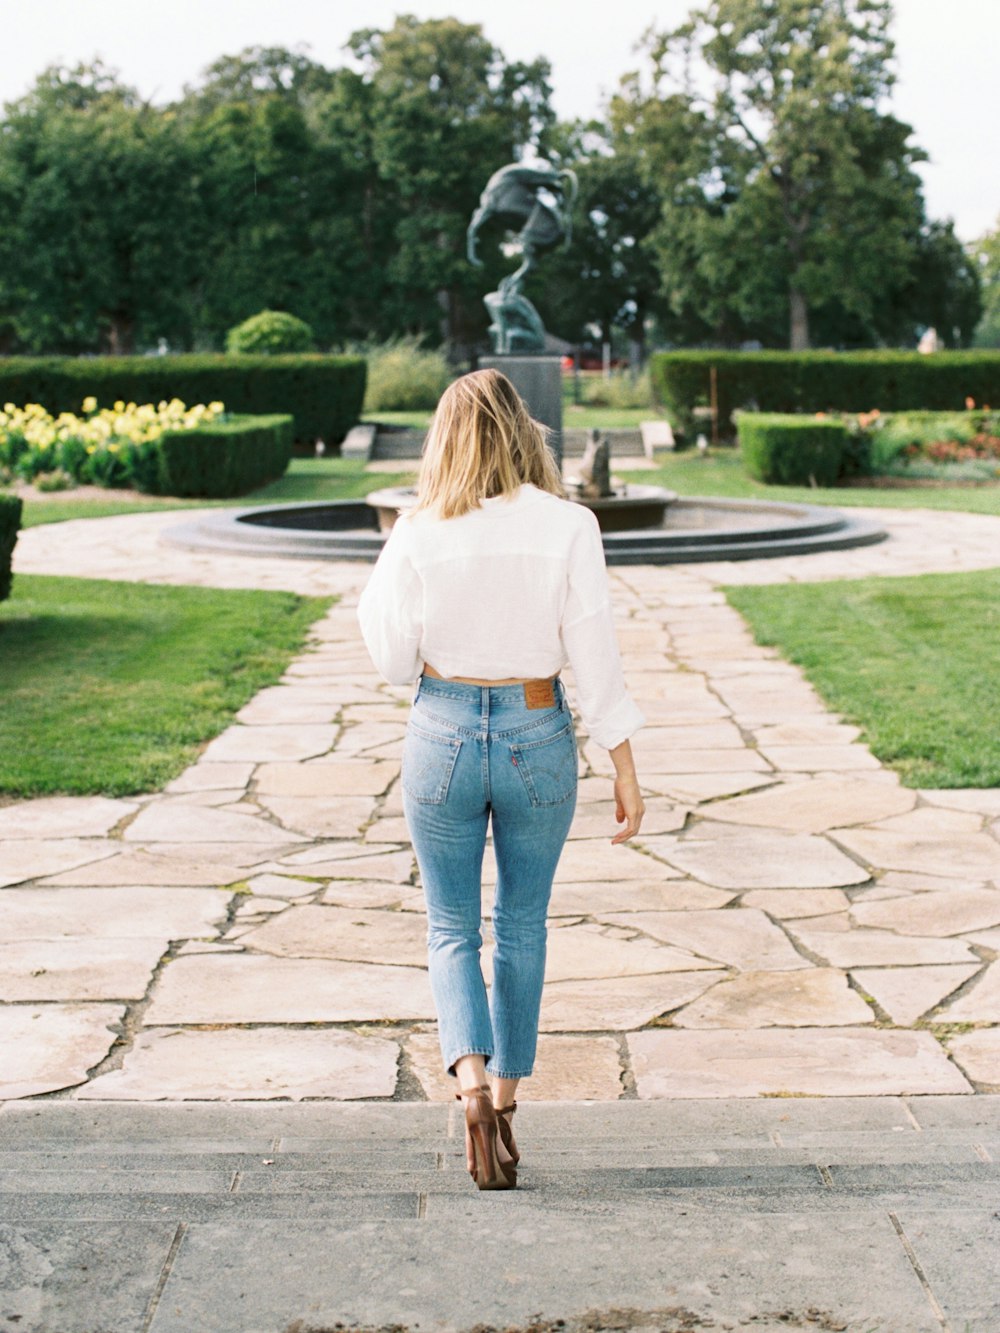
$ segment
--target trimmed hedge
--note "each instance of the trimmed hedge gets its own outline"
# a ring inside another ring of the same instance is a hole
[[[151,493],[183,497],[226,498],[241,495],[282,475],[288,466],[292,454],[293,418],[287,415],[249,418],[204,426],[194,430],[165,432],[150,451],[144,474],[137,478],[140,488]]]
[[[22,509],[22,502],[19,497],[0,495],[0,602],[8,597],[11,589],[12,575],[11,570],[12,556],[21,521]]]
[[[84,397],[94,395],[103,408],[118,400],[147,403],[178,397],[188,405],[222,400],[228,412],[257,415],[288,413],[294,417],[294,439],[309,443],[321,437],[329,448],[339,443],[360,416],[365,391],[367,367],[362,357],[312,354],[239,356],[213,354],[152,357],[41,358],[27,357],[0,358],[0,402],[39,403],[51,413],[79,411]]]
[[[716,366],[720,434],[732,436],[734,411],[748,408],[764,412],[868,411],[877,408],[883,412],[911,409],[962,410],[967,398],[1000,407],[1000,352],[992,350],[943,352],[926,355],[915,352],[881,350],[855,353],[690,351],[658,353],[651,358],[652,387],[659,402],[672,414],[679,429],[688,434],[694,425],[694,409],[711,405],[710,368]]]
[[[739,444],[747,471],[754,479],[773,484],[831,486],[835,484],[846,466],[849,435],[843,423],[801,416],[757,413],[741,413],[738,418]]]

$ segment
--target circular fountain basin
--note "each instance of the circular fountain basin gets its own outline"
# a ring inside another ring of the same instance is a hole
[[[826,507],[768,501],[732,500],[709,497],[681,497],[670,503],[660,526],[603,532],[602,536],[608,565],[687,563],[777,557],[871,545],[888,535],[875,523]],[[333,560],[375,561],[387,536],[378,526],[377,509],[364,499],[204,511],[184,523],[164,530],[160,539],[167,544],[191,550],[318,561]]]

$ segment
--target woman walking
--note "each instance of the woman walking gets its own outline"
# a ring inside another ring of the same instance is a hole
[[[554,874],[573,817],[577,785],[577,748],[560,670],[568,662],[574,674],[578,709],[592,741],[609,750],[615,768],[616,844],[636,834],[644,811],[628,740],[644,720],[625,688],[614,630],[602,544],[596,519],[588,509],[564,499],[561,478],[543,435],[509,380],[495,370],[482,370],[455,380],[440,400],[424,449],[415,508],[397,519],[359,602],[362,634],[377,669],[390,684],[418,683],[403,747],[403,804],[427,900],[429,970],[443,1061],[466,1102],[467,1168],[480,1189],[514,1188],[519,1157],[511,1126],[518,1080],[531,1074],[535,1057],[546,949],[546,915]],[[492,986],[488,995],[481,968],[481,868],[490,820],[497,865]]]

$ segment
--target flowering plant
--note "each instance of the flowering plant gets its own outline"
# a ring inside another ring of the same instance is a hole
[[[140,485],[153,459],[154,447],[165,431],[192,430],[217,420],[226,414],[221,401],[187,407],[180,399],[140,405],[117,400],[112,407],[100,409],[94,396],[84,398],[79,415],[65,411],[54,417],[36,402],[19,407],[8,401],[0,411],[0,469],[25,480],[54,472],[65,473],[76,481],[111,487]]]

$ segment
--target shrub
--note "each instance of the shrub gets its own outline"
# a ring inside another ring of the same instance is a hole
[[[225,498],[240,495],[282,475],[291,459],[293,420],[289,415],[265,417],[246,417],[202,426],[194,430],[165,432],[154,446],[155,467],[145,475],[143,488],[155,493],[183,497]]]
[[[313,351],[315,344],[314,335],[311,328],[306,322],[287,312],[264,310],[229,330],[226,339],[226,352],[234,354],[267,355]]]
[[[13,552],[21,520],[22,503],[19,497],[0,495],[0,602],[10,595],[12,576],[11,569]]]
[[[222,400],[229,412],[253,415],[292,414],[295,422],[295,440],[311,443],[321,437],[329,447],[337,444],[358,419],[365,391],[366,367],[363,357],[310,354],[271,356],[242,356],[214,354],[149,357],[46,358],[0,358],[0,402],[38,403],[51,413],[78,411],[85,395],[94,395],[103,405],[117,401],[151,403],[178,398],[189,404]]]
[[[368,375],[364,406],[365,412],[423,410],[433,410],[453,376],[443,352],[422,347],[419,338],[407,337],[381,344],[371,345],[364,349],[368,364]]]
[[[653,389],[681,432],[693,430],[695,409],[710,406],[710,369],[716,366],[720,433],[731,436],[733,413],[741,408],[780,413],[828,411],[861,412],[877,407],[884,412],[912,409],[960,410],[969,398],[978,403],[1000,404],[1000,351],[957,351],[923,355],[917,352],[875,351],[853,353],[813,352],[800,353],[776,352],[682,351],[655,354],[651,361]]]
[[[774,414],[740,413],[738,420],[739,441],[745,466],[750,475],[758,480],[771,484],[831,486],[836,482],[844,469],[848,443],[848,432],[843,422],[818,419],[814,417]]]
[[[648,370],[635,377],[627,372],[615,373],[608,377],[598,374],[583,377],[582,398],[585,403],[592,406],[622,409],[652,407],[654,402],[651,378]]]

